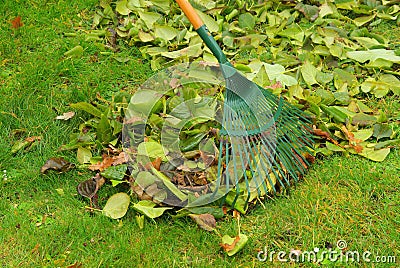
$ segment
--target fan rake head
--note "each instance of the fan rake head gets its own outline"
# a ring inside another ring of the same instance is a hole
[[[296,181],[306,170],[308,163],[304,155],[311,152],[307,146],[312,147],[312,141],[307,120],[299,109],[285,102],[268,91],[260,87],[229,66],[221,66],[226,80],[226,88],[222,122],[218,168],[218,173],[216,185],[226,190],[221,190],[226,194],[234,186],[235,195],[231,205],[234,206],[240,194],[245,190],[246,204],[253,195],[264,195],[269,192],[275,192],[277,182],[277,187],[284,188],[290,185],[290,177]]]

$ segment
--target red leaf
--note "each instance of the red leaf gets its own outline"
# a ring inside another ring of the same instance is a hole
[[[16,17],[12,20],[10,21],[12,25],[11,27],[15,29],[17,29],[23,26],[23,23],[21,21],[21,16],[18,16]]]

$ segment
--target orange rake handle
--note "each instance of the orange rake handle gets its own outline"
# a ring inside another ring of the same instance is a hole
[[[203,22],[194,9],[190,3],[186,0],[176,0],[176,1],[187,17],[191,23],[194,27],[195,30],[198,30],[204,24]]]

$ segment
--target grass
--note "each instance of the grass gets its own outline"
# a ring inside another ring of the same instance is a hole
[[[86,171],[73,171],[63,174],[51,173],[45,176],[39,174],[39,169],[49,157],[62,156],[72,161],[76,158],[73,153],[57,152],[58,147],[69,140],[69,135],[82,121],[83,113],[66,122],[56,121],[53,117],[69,110],[68,103],[93,100],[98,92],[107,99],[113,92],[132,89],[151,75],[149,64],[141,59],[137,50],[133,47],[122,52],[133,59],[122,65],[110,55],[103,55],[100,48],[85,39],[84,30],[90,28],[90,17],[98,0],[60,1],[12,1],[6,0],[0,9],[0,152],[0,170],[6,170],[7,181],[0,181],[0,266],[5,267],[65,267],[76,263],[88,267],[269,267],[282,266],[275,256],[273,262],[262,263],[257,260],[257,253],[265,248],[269,251],[312,250],[316,247],[323,249],[341,239],[346,241],[350,250],[372,251],[371,260],[378,256],[396,256],[396,263],[373,265],[392,267],[398,266],[400,259],[400,225],[399,150],[394,150],[384,163],[375,163],[359,157],[337,155],[317,161],[303,181],[287,195],[265,203],[266,208],[259,207],[241,219],[241,231],[249,236],[250,240],[243,251],[233,257],[227,257],[220,249],[218,236],[201,230],[189,219],[166,216],[154,222],[147,220],[144,229],[139,229],[132,210],[119,222],[97,214],[91,215],[83,209],[87,202],[76,195],[76,184],[94,175]],[[10,148],[15,141],[32,136],[41,136],[42,140],[30,150],[11,155]],[[218,222],[218,231],[223,234],[236,235],[237,222],[229,216]],[[376,102],[390,114],[396,113],[400,108],[397,98],[389,98],[384,102]],[[63,53],[80,44],[85,50],[82,58],[66,59]],[[107,194],[117,190],[109,185],[100,191],[100,203],[105,204]],[[22,17],[23,27],[11,30],[9,21],[18,16]],[[66,37],[64,33],[78,33],[77,37]],[[367,262],[348,266],[371,266]],[[55,190],[62,189],[63,195]],[[307,262],[304,267],[313,266]]]

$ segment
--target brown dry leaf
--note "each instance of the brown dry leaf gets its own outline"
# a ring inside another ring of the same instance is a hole
[[[89,198],[91,202],[92,205],[92,202],[95,208],[100,208],[98,204],[98,197],[97,193],[98,191],[105,182],[105,179],[98,173],[93,177],[87,180],[82,182],[77,186],[77,190],[80,195]]]
[[[117,156],[113,156],[103,155],[103,159],[102,162],[98,162],[97,164],[93,164],[88,167],[90,170],[95,171],[97,170],[102,171],[111,166],[114,166],[126,163],[127,161],[126,153],[122,152],[118,155]]]
[[[40,142],[41,138],[40,136],[31,136],[33,137],[29,137],[24,140],[31,143],[37,140],[38,142],[39,140]]]
[[[228,211],[228,208],[225,206],[222,207],[223,213],[225,215],[226,215]]]
[[[207,178],[204,172],[199,172],[201,173],[196,173],[193,177],[192,179],[195,184],[198,185],[207,185],[208,183]]]
[[[21,16],[18,16],[16,17],[12,20],[9,22],[13,25],[11,27],[15,29],[17,29],[23,26],[23,24],[21,20]]]
[[[90,199],[96,194],[99,188],[95,178],[91,178],[87,180],[82,182],[77,186],[77,190],[80,195],[86,197]]]
[[[345,135],[349,141],[350,142],[358,143],[362,142],[362,140],[356,139],[354,138],[354,134],[348,130],[345,126],[342,126],[341,129],[342,131]]]
[[[63,113],[63,115],[60,115],[55,118],[57,120],[68,120],[72,118],[73,116],[74,118],[75,112],[71,111],[69,112]]]
[[[312,164],[314,163],[316,158],[312,155],[308,153],[307,153],[303,156],[307,159],[306,160]]]
[[[66,267],[69,268],[82,268],[83,267],[82,263],[76,262],[75,263],[68,266]]]
[[[238,220],[240,220],[240,214],[237,210],[233,210],[233,217]]]
[[[331,137],[329,133],[324,131],[320,129],[318,129],[314,127],[313,130],[313,134],[317,135],[318,136],[322,137],[331,142],[334,143],[334,144],[339,146],[339,143]]]
[[[181,86],[181,85],[180,81],[176,78],[172,78],[169,83],[170,87],[173,89],[177,88],[177,87]]]
[[[305,169],[309,168],[308,167],[308,165],[304,162],[302,157],[300,157],[293,149],[292,151],[293,155],[297,158],[298,162],[300,162]]]
[[[354,149],[357,153],[362,153],[363,149],[364,148],[360,145],[357,145],[349,144],[350,147]]]
[[[31,249],[31,254],[39,254],[39,250],[40,244],[36,244],[32,250]]]
[[[214,216],[210,214],[199,214],[201,215],[193,214],[189,214],[190,217],[197,223],[199,227],[207,231],[214,231],[216,226],[216,221]]]
[[[282,84],[280,84],[282,83],[278,81],[277,83],[276,81],[276,83],[269,86],[264,87],[266,88],[273,89],[273,90],[276,89],[283,88]]]
[[[239,242],[240,238],[239,236],[236,236],[235,239],[232,244],[228,244],[224,243],[226,244],[221,243],[220,245],[224,250],[224,251],[228,252],[233,250],[238,242]]]
[[[216,158],[215,155],[209,154],[200,150],[199,153],[200,151],[200,156],[204,163],[206,167],[211,166],[214,162]]]
[[[162,161],[160,157],[157,157],[153,162],[152,160],[152,164],[155,169],[159,171],[160,169],[161,161]]]
[[[40,172],[43,174],[47,172],[49,170],[54,170],[60,172],[60,173],[65,172],[71,169],[76,166],[74,164],[67,161],[64,158],[60,157],[58,158],[51,158],[47,160],[45,164],[41,167]]]

